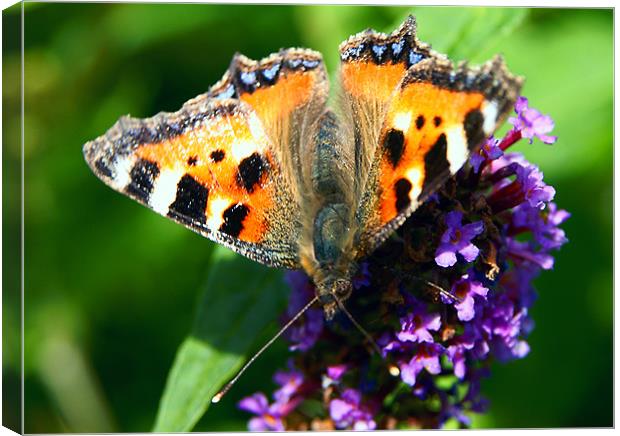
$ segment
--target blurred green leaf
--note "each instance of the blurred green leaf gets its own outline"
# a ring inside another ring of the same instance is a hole
[[[266,267],[235,254],[226,248],[218,247],[214,252],[204,294],[199,305],[200,309],[191,335],[185,339],[178,351],[167,381],[154,427],[156,432],[181,432],[191,430],[209,406],[211,399],[218,391],[238,370],[246,359],[246,355],[253,350],[253,345],[267,326],[276,319],[283,305],[286,289],[279,271]]]
[[[431,43],[434,49],[440,52],[448,54],[453,60],[467,59],[475,63],[485,61],[485,58],[480,58],[480,53],[498,45],[502,39],[508,36],[518,28],[527,16],[527,9],[519,8],[487,8],[479,7],[457,8],[425,8],[415,8],[415,13],[418,25],[419,37],[423,41]]]

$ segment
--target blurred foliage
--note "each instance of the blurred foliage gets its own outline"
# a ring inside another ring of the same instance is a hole
[[[553,147],[523,144],[519,149],[542,168],[548,182],[557,188],[557,203],[574,214],[565,227],[571,242],[558,254],[555,271],[544,274],[536,281],[540,296],[532,312],[537,325],[529,340],[533,351],[525,360],[497,366],[484,388],[491,400],[491,412],[474,420],[478,427],[612,426],[612,201],[613,15],[611,10],[536,9],[513,15],[515,20],[487,32],[478,32],[482,20],[502,22],[503,9],[310,6],[189,5],[25,3],[25,296],[25,432],[59,432],[148,431],[154,424],[160,400],[177,349],[191,330],[197,310],[209,310],[198,301],[214,259],[211,243],[107,188],[90,173],[81,155],[81,144],[103,133],[122,114],[144,117],[163,110],[172,111],[219,80],[236,50],[257,59],[285,46],[306,46],[323,52],[332,77],[337,67],[338,42],[369,26],[387,32],[409,11],[418,16],[420,38],[455,57],[480,62],[501,51],[511,69],[527,78],[524,92],[533,106],[554,117],[560,141]],[[7,250],[19,246],[19,87],[3,86],[4,115],[3,150],[4,271],[19,271],[19,256],[7,256]],[[273,389],[269,376],[286,362],[286,344],[279,340],[216,407],[211,407],[197,425],[196,430],[244,430],[247,415],[235,409],[235,402],[252,391]],[[18,386],[19,356],[17,333],[19,296],[4,299],[5,347],[12,345],[2,364],[6,383]],[[4,44],[3,75],[5,83],[19,83],[20,59],[19,44]],[[275,327],[277,319],[266,319],[270,327],[251,332],[255,350]],[[3,17],[5,32],[19,28],[19,11],[6,11]],[[4,289],[19,289],[19,276],[4,276]]]

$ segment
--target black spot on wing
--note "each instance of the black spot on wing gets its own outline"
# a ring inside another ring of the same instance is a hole
[[[268,165],[264,158],[258,153],[256,152],[251,155],[240,162],[238,169],[238,181],[240,185],[244,187],[246,191],[251,193],[260,182],[264,173],[268,170]]]
[[[405,146],[405,140],[403,132],[399,130],[395,129],[390,129],[387,133],[383,142],[383,146],[388,153],[388,157],[394,169],[398,164],[403,154]]]
[[[225,153],[223,150],[219,149],[210,153],[210,159],[215,163],[217,163],[221,161],[225,158]]]
[[[395,193],[396,197],[396,208],[399,213],[406,209],[410,205],[411,201],[409,195],[412,188],[410,181],[405,178],[401,178],[395,183],[394,188]]]
[[[449,162],[447,159],[447,144],[446,135],[442,133],[424,158],[425,162],[425,179],[420,197],[424,198],[431,193],[430,191],[438,188],[437,184],[444,174],[449,173]]]
[[[416,119],[416,127],[418,130],[422,129],[425,123],[425,119],[423,115],[419,115]]]
[[[130,181],[128,185],[125,189],[126,192],[140,199],[146,203],[153,189],[154,182],[160,171],[158,164],[144,159],[139,159],[134,165],[130,172]]]
[[[99,158],[95,163],[95,166],[98,171],[103,175],[109,178],[112,178],[112,172],[103,158]]]
[[[196,166],[198,159],[198,157],[196,156],[191,156],[187,161],[188,166]]]
[[[479,110],[475,109],[467,113],[464,120],[464,128],[466,135],[468,143],[468,148],[471,150],[482,143],[485,138],[485,134],[483,128],[484,118],[482,114]]]
[[[435,116],[433,120],[435,127],[439,127],[439,126],[442,122],[442,118],[438,116]]]
[[[168,215],[182,220],[191,222],[196,221],[203,223],[206,221],[206,217],[205,212],[208,199],[208,189],[201,184],[188,174],[185,174],[178,183],[176,196],[174,201],[170,206]]]
[[[233,237],[238,237],[243,229],[243,223],[249,212],[249,208],[242,204],[238,203],[231,206],[224,211],[223,216],[223,224],[220,226],[219,231],[227,234]]]

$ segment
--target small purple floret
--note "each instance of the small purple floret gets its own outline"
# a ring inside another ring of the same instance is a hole
[[[276,383],[282,387],[275,391],[273,395],[275,400],[281,403],[286,402],[295,395],[302,384],[304,380],[303,374],[299,371],[295,369],[291,369],[290,371],[278,371],[275,373],[273,378]]]
[[[520,131],[523,138],[529,139],[530,145],[534,137],[538,137],[543,142],[547,144],[552,144],[557,141],[557,136],[551,136],[546,134],[552,131],[554,127],[554,123],[550,116],[546,115],[542,115],[539,111],[528,106],[528,99],[520,96],[515,104],[515,111],[518,117],[510,117],[508,121],[513,125],[515,129]]]
[[[457,316],[462,321],[469,321],[474,318],[475,314],[474,305],[475,307],[475,297],[485,300],[489,290],[479,282],[470,278],[471,273],[464,275],[461,279],[455,282],[452,288],[452,294],[456,296],[460,301],[454,305],[457,310]]]
[[[475,237],[483,232],[484,228],[482,221],[477,221],[470,224],[462,225],[462,220],[463,214],[459,211],[451,211],[446,216],[445,221],[448,228],[441,237],[441,241],[439,247],[437,248],[435,260],[438,265],[444,267],[449,267],[455,265],[457,261],[456,253],[461,254],[467,262],[471,262],[475,260],[479,253],[479,249],[470,241]]]
[[[426,305],[417,302],[411,311],[405,317],[400,319],[401,325],[401,331],[396,334],[399,341],[406,342],[412,342],[416,343],[429,342],[434,342],[433,337],[430,331],[438,331],[441,325],[440,315],[427,312]]]
[[[485,162],[492,161],[501,157],[504,153],[502,149],[499,146],[500,141],[496,139],[491,135],[480,148],[477,152],[473,153],[470,159],[470,162],[473,168],[475,173],[478,173],[482,164]]]
[[[288,336],[292,344],[289,348],[291,351],[298,350],[303,352],[309,350],[314,344],[320,335],[323,329],[323,312],[320,308],[312,307],[306,311],[302,318],[304,322],[297,323],[290,328],[288,332]],[[286,312],[287,320],[291,318],[313,298],[314,294],[307,275],[300,271],[290,271],[286,273],[285,278],[291,288],[291,295],[289,301],[289,305]]]
[[[237,404],[239,408],[259,416],[251,418],[248,424],[249,431],[283,431],[285,430],[282,418],[287,415],[290,411],[296,407],[297,403],[280,403],[276,402],[270,405],[265,395],[261,393],[256,393],[251,396],[243,399]]]
[[[518,166],[516,171],[517,177],[517,182],[520,183],[522,191],[528,203],[533,207],[543,210],[547,202],[553,200],[555,193],[555,189],[552,187],[545,184],[543,180],[543,173],[535,166],[530,164],[526,166]]]
[[[330,401],[329,408],[330,415],[337,428],[342,429],[350,428],[354,430],[374,430],[376,427],[376,423],[373,419],[372,413],[370,413],[370,410],[361,403],[361,394],[358,390],[352,389],[347,389],[342,393],[341,398],[337,398]]]
[[[439,357],[444,353],[445,349],[441,345],[424,343],[419,346],[415,355],[407,362],[401,364],[400,368],[402,381],[414,387],[418,375],[424,368],[431,374],[437,374],[441,371],[441,367]]]
[[[343,376],[347,369],[347,365],[343,364],[329,366],[327,366],[327,376],[334,381],[338,381]]]
[[[512,225],[516,230],[527,230],[531,231],[536,241],[546,250],[559,249],[567,240],[564,230],[558,227],[571,216],[566,210],[558,210],[556,203],[549,203],[547,214],[541,214],[539,210],[526,204],[521,205],[514,210]]]

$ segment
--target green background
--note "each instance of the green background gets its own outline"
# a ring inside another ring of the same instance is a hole
[[[122,113],[142,117],[178,109],[184,101],[204,91],[221,77],[235,51],[257,59],[286,46],[309,47],[323,52],[332,77],[337,65],[337,46],[343,39],[367,27],[390,32],[410,11],[418,17],[419,38],[457,59],[467,58],[478,64],[497,52],[503,53],[511,70],[527,78],[523,92],[533,106],[554,117],[559,140],[555,146],[522,143],[517,148],[544,170],[546,181],[557,188],[556,202],[574,215],[564,226],[571,242],[557,255],[555,271],[543,273],[536,283],[540,294],[532,313],[537,325],[529,340],[532,351],[525,360],[494,366],[493,374],[483,385],[492,405],[489,414],[474,419],[475,427],[563,427],[612,425],[612,203],[613,14],[611,10],[499,10],[476,8],[451,8],[82,4],[25,4],[25,176],[25,339],[25,431],[30,432],[58,432],[147,431],[153,427],[160,398],[177,349],[192,327],[202,292],[207,284],[208,268],[220,258],[212,243],[108,189],[89,170],[81,157],[81,144],[105,132]],[[19,6],[4,12],[3,117],[4,354],[5,424],[17,423],[18,402],[5,396],[19,391],[19,191],[20,187],[19,82],[20,73]],[[281,341],[263,356],[219,406],[210,408],[195,428],[201,430],[243,430],[249,415],[235,409],[235,401],[256,390],[272,391],[271,374],[286,361],[286,345]],[[273,330],[283,293],[273,293],[272,304],[259,314],[267,328],[235,333],[232,340],[245,339],[254,348]]]

